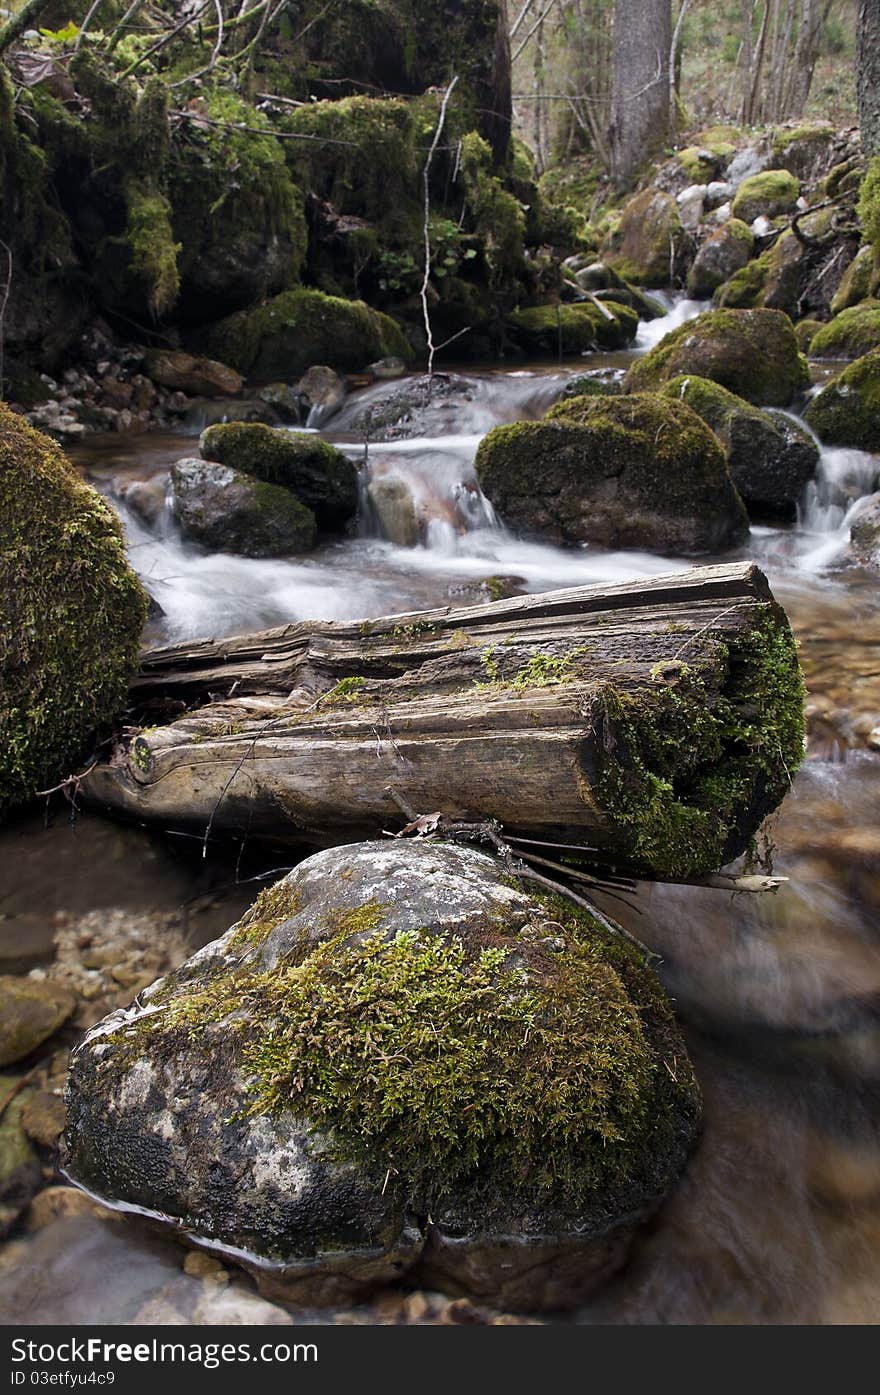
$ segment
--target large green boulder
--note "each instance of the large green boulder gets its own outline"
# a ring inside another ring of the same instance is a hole
[[[785,414],[762,410],[729,392],[718,384],[696,376],[681,376],[665,384],[661,390],[661,396],[686,403],[712,429],[724,449],[731,477],[751,516],[794,519],[806,483],[815,475],[819,452],[810,434]]]
[[[682,225],[677,202],[670,194],[650,188],[638,194],[625,205],[619,222],[603,243],[602,258],[623,278],[638,285],[666,286],[672,283],[681,269],[682,255],[691,242]]]
[[[649,391],[682,374],[694,374],[719,383],[735,394],[759,406],[788,407],[798,392],[808,386],[809,374],[806,361],[800,353],[790,318],[778,310],[764,308],[751,310],[716,310],[708,311],[670,332],[647,354],[632,365],[625,379],[625,389],[635,392]]]
[[[68,1085],[64,1167],[92,1195],[140,1208],[244,1263],[296,1303],[340,1303],[406,1278],[414,1286],[465,1292],[509,1308],[553,1309],[575,1306],[622,1264],[636,1227],[658,1207],[682,1169],[699,1133],[700,1095],[670,1004],[645,956],[587,910],[512,880],[502,862],[473,847],[409,839],[342,845],[313,855],[260,897],[242,921],[89,1034],[75,1056]]]
[[[128,682],[136,668],[141,630],[148,610],[146,596],[126,561],[121,527],[115,514],[94,490],[84,484],[55,444],[0,403],[0,811],[69,775],[82,759],[95,732],[113,722],[126,707]]]
[[[340,529],[356,514],[358,503],[358,476],[356,467],[344,453],[315,435],[270,427],[260,423],[231,422],[210,426],[202,434],[199,448],[204,459],[225,465],[272,486],[280,486],[294,494],[314,514],[321,529]]]
[[[538,356],[576,355],[599,349],[613,350],[625,348],[634,341],[638,325],[638,314],[626,305],[611,301],[603,302],[603,308],[591,301],[577,303],[531,307],[515,311],[507,317],[506,325],[510,336],[524,352]]]
[[[698,299],[708,299],[717,288],[748,264],[752,256],[754,245],[754,238],[748,226],[740,220],[732,218],[702,243],[688,274],[687,289],[689,296]]]
[[[856,360],[830,382],[809,402],[804,415],[807,423],[823,442],[829,445],[850,447],[866,451],[880,451],[880,347]]]
[[[813,336],[810,345],[810,356],[816,358],[856,359],[880,346],[880,299],[867,299],[859,304],[843,310]]]
[[[171,468],[172,509],[184,537],[214,551],[256,558],[290,556],[309,551],[314,545],[316,528],[314,514],[289,490],[261,481],[228,466],[196,459],[182,459]]]
[[[295,381],[310,367],[319,363],[343,371],[358,371],[377,359],[393,356],[409,359],[411,349],[396,321],[358,301],[349,301],[309,289],[297,289],[280,294],[254,310],[243,310],[205,328],[196,338],[196,347],[209,356],[229,364],[256,381]]]
[[[732,206],[732,215],[750,225],[759,216],[771,218],[795,212],[800,192],[800,182],[798,178],[784,169],[767,170],[744,179],[738,187]]]
[[[484,438],[477,453],[476,472],[482,489],[506,524],[527,535],[559,543],[594,543],[613,548],[636,548],[667,553],[707,553],[741,545],[749,535],[745,509],[732,484],[721,447],[712,432],[688,406],[650,394],[580,398],[558,403],[544,420],[497,427]]]

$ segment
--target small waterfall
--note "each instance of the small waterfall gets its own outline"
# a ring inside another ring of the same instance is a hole
[[[850,525],[864,498],[875,490],[880,463],[875,455],[854,449],[823,447],[820,443],[820,458],[815,478],[807,484],[798,512],[798,524],[806,535],[807,549],[799,558],[800,566],[807,570],[819,570],[832,564],[842,555],[849,541]]]
[[[666,306],[666,314],[651,321],[640,321],[635,341],[634,348],[637,353],[644,353],[656,346],[667,334],[711,307],[711,302],[690,299],[680,294],[660,291],[651,291],[651,298]]]

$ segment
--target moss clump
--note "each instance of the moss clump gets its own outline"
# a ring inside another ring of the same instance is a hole
[[[857,358],[880,346],[880,300],[868,299],[861,303],[843,310],[819,330],[811,340],[810,349],[811,356],[815,358]]]
[[[716,381],[733,393],[759,406],[788,406],[797,392],[809,384],[808,366],[799,351],[790,319],[778,310],[764,308],[752,310],[711,310],[671,332],[653,349],[629,369],[624,384],[627,391],[649,391],[671,378],[684,374],[693,374]]]
[[[675,1139],[692,1134],[700,1103],[693,1074],[675,1031],[669,1007],[651,971],[589,916],[549,898],[535,904],[535,919],[553,919],[552,949],[532,930],[517,931],[502,920],[459,933],[434,927],[395,933],[361,925],[336,931],[307,955],[265,971],[244,965],[199,987],[188,986],[164,1002],[164,1012],[139,1024],[139,1048],[159,1053],[221,1021],[231,1038],[250,1092],[251,1115],[295,1113],[329,1134],[338,1158],[391,1171],[418,1212],[474,1190],[487,1191],[494,1206],[512,1195],[523,1205],[591,1207],[645,1185],[645,1175],[681,1166]]]
[[[880,451],[880,347],[856,360],[822,389],[809,403],[804,414],[806,422],[824,443],[870,451]]]
[[[732,215],[749,224],[760,215],[770,218],[795,211],[800,193],[800,181],[786,169],[764,171],[744,179],[738,187],[732,206]]]
[[[128,211],[127,238],[131,253],[132,272],[143,280],[150,310],[158,320],[175,307],[180,289],[180,279],[177,260],[182,245],[174,241],[171,223],[171,207],[166,197],[150,184],[144,185],[136,176],[126,180],[124,188]]]
[[[809,355],[813,337],[823,326],[823,322],[815,319],[808,318],[798,322],[795,326],[795,333],[799,349],[805,355]]]
[[[638,326],[638,315],[627,306],[606,300],[605,305],[611,316],[610,320],[594,303],[584,303],[537,306],[518,310],[509,315],[506,322],[511,335],[525,352],[541,356],[577,355],[602,348],[612,350],[626,347],[633,342]]]
[[[256,309],[238,312],[202,331],[198,338],[199,347],[209,356],[229,364],[258,381],[291,380],[301,376],[309,366],[324,364],[342,371],[362,369],[367,363],[386,357],[410,358],[411,350],[397,322],[359,301],[349,301],[306,288],[282,293]]]
[[[0,811],[67,775],[81,759],[94,732],[116,719],[126,704],[128,682],[136,667],[141,630],[146,617],[147,598],[125,560],[121,528],[111,509],[79,479],[56,445],[0,404],[0,800]]]
[[[493,171],[492,152],[488,143],[474,131],[461,140],[461,175],[477,234],[483,243],[492,286],[499,286],[510,280],[522,266],[525,229],[525,215],[522,207]]]
[[[803,758],[804,688],[791,631],[777,623],[768,606],[765,624],[749,630],[747,638],[725,647],[730,676],[724,695],[712,700],[698,671],[680,674],[675,687],[660,687],[653,699],[653,720],[645,721],[645,693],[633,696],[609,689],[599,707],[609,736],[597,789],[602,807],[620,829],[628,863],[654,876],[687,877],[696,868],[718,868],[745,849],[743,810],[751,828],[783,799]]]
[[[328,528],[340,527],[356,514],[358,502],[358,483],[356,467],[345,454],[315,435],[272,428],[260,423],[231,422],[213,425],[203,432],[200,443],[201,454],[205,460],[221,463],[273,486],[280,486],[296,495],[314,514],[320,526]]]
[[[880,154],[870,160],[859,190],[858,213],[866,240],[873,250],[874,266],[874,275],[871,287],[872,291],[877,291],[877,284],[880,279]]]

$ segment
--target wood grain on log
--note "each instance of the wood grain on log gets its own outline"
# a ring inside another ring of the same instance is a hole
[[[803,710],[796,655],[788,623],[757,566],[743,563],[696,569],[643,581],[569,589],[468,608],[446,608],[355,623],[303,623],[252,635],[183,644],[147,652],[133,690],[137,703],[185,702],[191,710],[165,726],[139,732],[84,780],[81,793],[92,803],[174,827],[231,829],[319,846],[373,836],[397,817],[385,788],[397,786],[416,810],[499,819],[508,831],[593,845],[590,860],[662,876],[700,875],[742,851],[765,814],[780,801],[799,757]]]

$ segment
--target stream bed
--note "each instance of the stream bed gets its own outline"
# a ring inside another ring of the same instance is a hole
[[[774,896],[752,897],[694,888],[642,884],[630,908],[608,900],[602,906],[663,956],[661,976],[676,1002],[706,1100],[705,1137],[679,1185],[612,1285],[569,1321],[588,1323],[875,1323],[880,1312],[880,927],[880,587],[862,571],[841,565],[852,507],[875,483],[880,460],[859,452],[823,450],[817,479],[807,490],[796,526],[753,528],[746,555],[763,566],[799,637],[808,684],[809,754],[772,826],[776,872],[791,879]],[[263,561],[209,554],[182,542],[167,510],[148,526],[121,502],[127,482],[161,480],[174,460],[197,453],[195,435],[99,439],[74,454],[80,469],[117,505],[126,525],[131,559],[163,613],[151,622],[152,642],[234,633],[302,619],[354,619],[450,604],[473,605],[491,597],[668,572],[693,563],[639,553],[559,548],[519,540],[501,528],[475,483],[472,461],[481,436],[497,423],[541,417],[576,371],[622,368],[633,355],[615,354],[554,367],[455,373],[450,391],[425,413],[417,437],[365,440],[354,424],[399,384],[379,384],[354,395],[322,433],[363,461],[370,480],[394,477],[411,500],[420,538],[415,546],[386,538],[366,494],[360,536],[324,547],[306,559]],[[72,954],[83,937],[106,938],[109,954],[147,942],[170,963],[223,931],[249,904],[267,873],[279,875],[288,854],[219,844],[203,859],[200,841],[115,824],[54,806],[26,812],[0,832],[0,946],[9,972],[47,965],[54,952]],[[434,1295],[388,1294],[347,1313],[301,1313],[257,1298],[246,1278],[198,1268],[173,1241],[118,1219],[83,1210],[52,1215],[0,1248],[0,1322],[392,1322],[500,1320]],[[639,350],[703,305],[671,300],[669,315],[640,330]]]

